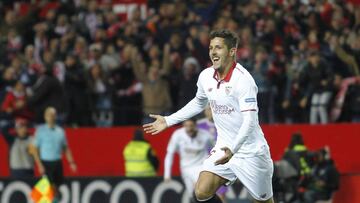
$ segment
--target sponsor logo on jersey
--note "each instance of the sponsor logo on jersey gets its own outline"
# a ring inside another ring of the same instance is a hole
[[[233,107],[230,107],[226,105],[223,105],[217,104],[215,100],[210,100],[209,102],[212,110],[214,114],[230,114],[235,111]]]

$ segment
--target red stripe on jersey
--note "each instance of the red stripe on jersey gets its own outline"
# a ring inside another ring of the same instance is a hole
[[[256,109],[249,109],[241,111],[242,112],[252,111],[256,111]]]

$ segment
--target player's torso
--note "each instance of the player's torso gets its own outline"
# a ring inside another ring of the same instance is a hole
[[[189,137],[185,132],[181,135],[179,140],[178,143],[178,149],[180,156],[181,161],[183,166],[184,165],[201,164],[196,162],[200,162],[206,158],[208,153],[207,152],[208,147],[209,143],[209,138],[205,137],[209,134],[203,134],[201,129],[200,131],[199,129],[197,136],[193,138]]]
[[[243,119],[240,111],[239,100],[239,93],[240,95],[239,87],[241,80],[238,70],[234,70],[231,77],[230,81],[219,81],[212,77],[214,73],[209,71],[208,75],[206,80],[202,80],[201,83],[207,97],[210,105],[217,130],[218,136],[222,137],[222,141],[231,142],[236,134],[238,130],[241,126]]]

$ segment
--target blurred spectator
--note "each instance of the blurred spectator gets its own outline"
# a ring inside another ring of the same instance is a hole
[[[144,139],[143,131],[139,130],[135,130],[133,138],[125,147],[123,153],[124,158],[125,162],[125,177],[149,177],[156,176],[156,172],[159,166],[159,161],[154,150],[149,142]]]
[[[349,117],[348,121],[355,122],[360,122],[360,78],[358,78],[357,82],[354,84],[349,86],[349,88],[346,97],[346,105],[345,109],[349,115]]]
[[[262,123],[286,122],[291,123],[307,122],[328,123],[327,108],[332,104],[332,95],[336,95],[340,89],[332,89],[332,78],[337,77],[337,83],[360,74],[360,41],[359,24],[360,9],[352,0],[343,5],[341,1],[288,1],[284,2],[254,1],[235,1],[231,0],[217,1],[148,1],[149,12],[142,12],[142,7],[135,6],[128,10],[127,18],[122,18],[113,11],[113,2],[95,1],[82,1],[49,2],[54,5],[49,9],[47,1],[21,2],[22,5],[29,8],[27,12],[17,8],[18,1],[7,1],[1,9],[0,28],[0,56],[0,71],[8,77],[14,70],[13,80],[20,80],[28,87],[33,86],[38,77],[36,71],[44,67],[64,85],[65,75],[65,63],[67,55],[75,55],[85,72],[95,64],[100,64],[106,80],[114,86],[111,90],[114,114],[114,125],[140,125],[142,114],[139,109],[146,109],[144,101],[142,105],[140,90],[145,96],[153,93],[148,89],[142,89],[140,81],[136,80],[130,58],[131,52],[128,46],[137,46],[139,58],[135,65],[143,66],[143,75],[148,72],[149,67],[158,66],[171,101],[166,104],[166,112],[175,110],[183,98],[183,82],[179,82],[179,77],[184,71],[185,59],[192,57],[196,59],[202,70],[209,65],[208,48],[209,30],[227,28],[239,34],[240,40],[237,60],[249,70],[254,70],[254,64],[259,64],[259,47],[264,47],[266,55],[267,71],[256,69],[253,74],[259,84],[269,90],[261,89],[259,101],[265,101],[260,106],[260,118]],[[317,84],[320,80],[311,80],[315,75],[308,71],[308,64],[303,68],[303,63],[309,54],[315,50],[321,58],[320,66],[326,66],[325,70],[332,75],[325,86]],[[163,50],[164,44],[170,44],[169,59],[171,68],[163,75],[163,65],[153,65],[162,63],[164,54]],[[0,103],[3,98],[9,85],[4,81],[0,81]],[[89,121],[78,121],[86,118],[70,116],[72,123],[89,123]],[[304,74],[297,76],[299,72],[312,74],[304,83]],[[347,106],[338,105],[340,112],[346,112]],[[289,67],[300,66],[299,71],[290,71]],[[346,120],[341,116],[331,122],[340,122]],[[319,86],[324,90],[308,91]],[[189,94],[196,89],[189,85]],[[90,112],[90,105],[85,108]]]
[[[325,124],[329,122],[328,110],[327,110],[330,103],[333,92],[332,93],[333,88],[332,83],[334,75],[329,67],[321,58],[318,51],[314,51],[309,54],[308,60],[308,64],[304,68],[301,74],[300,79],[300,84],[305,87],[305,95],[301,101],[301,106],[306,106],[307,102],[310,101],[310,123],[314,124],[319,122]]]
[[[85,72],[82,66],[75,55],[67,54],[65,61],[65,68],[64,89],[67,107],[67,113],[68,111],[66,122],[69,126],[90,126],[91,115],[89,111],[89,98],[87,86],[87,82]]]
[[[64,129],[57,125],[56,124],[56,109],[52,107],[47,107],[44,112],[45,123],[37,127],[35,132],[34,151],[34,156],[40,175],[46,175],[49,179],[52,188],[54,192],[55,199],[59,199],[59,187],[63,182],[64,178],[62,162],[62,154],[64,153],[72,171],[72,172],[76,172],[77,166],[74,160],[67,141],[65,134]]]
[[[269,65],[268,55],[265,49],[263,48],[258,48],[258,49],[255,54],[254,64],[252,64],[250,72],[254,79],[258,87],[258,98],[257,98],[259,110],[259,119],[260,123],[269,123],[270,115],[270,106],[269,108],[270,100],[271,88],[269,78],[268,79],[270,64]]]
[[[299,77],[300,79],[300,74],[302,70],[306,63],[306,62],[302,60],[300,53],[293,54],[291,62],[287,66],[287,79],[286,86],[284,94],[284,99],[282,103],[282,107],[285,113],[285,123],[303,123],[308,120],[307,116],[306,107],[301,105],[301,100],[304,96],[304,88],[300,84]]]
[[[137,81],[135,77],[136,73],[133,72],[134,66],[141,64],[141,61],[132,61],[131,56],[133,48],[131,44],[125,44],[121,53],[121,62],[120,66],[114,69],[109,72],[109,80],[114,89],[113,93],[112,104],[114,112],[114,125],[129,125],[140,124],[142,116],[141,109],[141,99],[140,95],[141,89],[141,84]]]
[[[8,145],[9,149],[9,159],[10,171],[11,177],[16,179],[27,178],[34,178],[34,160],[32,154],[33,152],[31,146],[33,139],[29,134],[26,120],[18,119],[13,122],[1,127],[2,130],[1,133],[4,137]],[[15,126],[15,133],[9,129]]]
[[[2,102],[6,95],[8,90],[16,83],[16,77],[15,70],[13,67],[9,67],[3,70],[2,71],[2,72],[0,80],[0,102],[1,100]]]
[[[328,149],[325,148],[320,150],[316,154],[316,163],[312,169],[311,180],[307,186],[306,185],[305,191],[303,195],[304,199],[304,203],[314,203],[319,200],[328,200],[332,199],[332,196],[335,191],[339,189],[340,180],[340,176],[339,172],[336,167],[333,160],[329,158],[330,154]]]
[[[88,84],[90,95],[90,103],[91,103],[90,107],[92,114],[91,116],[97,127],[108,127],[112,126],[113,122],[113,114],[112,109],[111,92],[112,88],[105,76],[104,72],[99,64],[95,64],[89,69]]]
[[[63,88],[61,84],[58,79],[53,76],[51,72],[48,71],[44,68],[40,66],[38,70],[38,77],[35,83],[31,88],[32,94],[29,95],[28,104],[30,109],[34,111],[35,115],[34,122],[38,123],[42,123],[44,118],[43,115],[45,110],[48,106],[52,106],[56,109],[58,122],[63,123],[65,122],[65,97]]]
[[[132,48],[132,61],[134,72],[137,79],[142,83],[143,111],[144,115],[142,123],[148,123],[149,119],[148,114],[154,114],[169,115],[172,104],[170,96],[168,83],[165,77],[169,74],[170,68],[170,44],[165,44],[163,50],[163,54],[162,63],[158,60],[152,60],[148,70],[146,70],[143,63],[138,63],[140,61],[137,48]]]
[[[280,202],[291,202],[295,200],[300,198],[298,191],[299,186],[306,184],[310,177],[311,171],[312,158],[312,154],[308,150],[304,143],[303,138],[301,133],[295,133],[291,136],[291,140],[281,160],[275,162],[274,178],[273,179],[275,195],[275,199]]]
[[[178,152],[180,159],[180,169],[182,178],[189,196],[193,198],[194,190],[194,186],[199,176],[202,167],[202,163],[208,156],[208,149],[214,145],[214,140],[212,136],[206,131],[196,128],[196,119],[191,119],[183,121],[183,127],[176,130],[172,135],[167,147],[167,152],[165,157],[164,170],[163,180],[167,182],[171,180],[171,174],[174,154]]]
[[[116,52],[114,45],[110,44],[106,46],[106,48],[105,52],[100,59],[100,63],[102,68],[104,72],[104,74],[108,75],[109,72],[119,67],[121,63],[121,59],[119,55]]]
[[[179,90],[177,99],[177,109],[181,108],[182,107],[186,104],[195,96],[196,92],[196,87],[198,76],[200,72],[200,67],[198,62],[195,58],[191,57],[189,57],[185,59],[184,64],[177,78],[178,80],[178,84]]]
[[[189,29],[189,36],[186,40],[186,44],[187,48],[193,57],[195,57],[199,64],[201,69],[203,69],[207,67],[210,63],[208,53],[209,36],[208,35],[209,31],[209,27],[204,25],[202,26],[191,25]]]
[[[27,105],[27,97],[25,88],[24,84],[20,81],[17,81],[14,85],[7,93],[3,102],[1,106],[1,110],[2,114],[4,117],[10,119],[8,120],[21,119],[32,120],[33,114],[28,108]]]
[[[305,176],[309,175],[311,171],[310,170],[311,160],[310,155],[306,146],[305,146],[303,138],[301,133],[294,133],[291,138],[291,140],[288,147],[285,152],[283,159],[287,160],[296,170],[297,171],[299,176]]]

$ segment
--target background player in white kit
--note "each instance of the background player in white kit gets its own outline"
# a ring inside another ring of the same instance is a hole
[[[164,177],[164,181],[169,181],[171,178],[171,170],[173,161],[173,157],[176,152],[179,154],[180,160],[180,167],[181,175],[187,191],[190,197],[194,194],[194,187],[199,175],[203,161],[209,156],[208,152],[208,148],[214,146],[214,140],[212,136],[207,132],[205,130],[197,129],[196,123],[196,119],[190,119],[183,122],[183,127],[176,130],[172,135],[167,147],[167,153],[165,159]]]
[[[206,131],[212,135],[215,141],[217,140],[217,131],[214,122],[210,106],[208,105],[207,105],[204,110],[204,113],[205,117],[201,119],[197,120],[197,125],[198,129],[202,129]],[[228,190],[228,187],[226,186],[220,186],[216,193],[221,200],[225,203],[227,202],[226,199],[226,194]],[[210,152],[212,148],[208,148],[209,152]]]
[[[236,64],[237,36],[233,33],[227,30],[219,30],[211,32],[210,36],[209,55],[214,66],[205,69],[200,73],[197,85],[198,89],[195,98],[177,112],[169,116],[165,117],[158,115],[149,115],[156,119],[153,123],[145,124],[144,129],[147,133],[156,134],[170,126],[192,117],[202,111],[209,102],[218,134],[216,144],[209,158],[204,161],[203,168],[196,185],[195,190],[196,201],[200,202],[215,203],[220,203],[221,201],[215,193],[220,186],[226,184],[230,184],[238,178],[247,189],[254,199],[255,202],[260,202],[269,203],[273,202],[272,182],[273,166],[268,145],[258,122],[257,87],[254,80],[247,70],[239,64]]]

